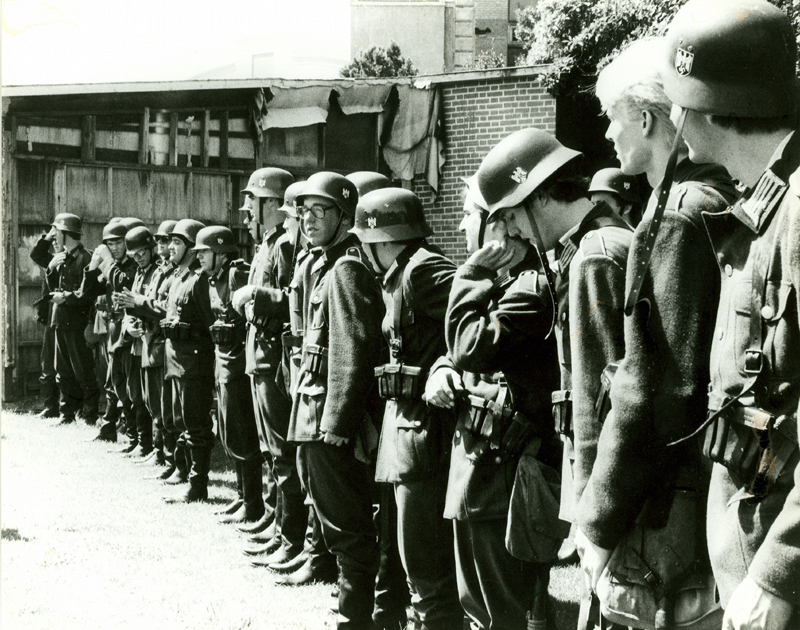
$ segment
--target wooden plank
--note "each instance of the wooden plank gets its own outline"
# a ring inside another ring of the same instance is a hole
[[[150,119],[150,110],[148,106],[143,109],[140,126],[139,151],[139,157],[138,162],[141,164],[148,164],[149,135]]]
[[[219,136],[220,138],[219,149],[220,169],[228,169],[228,155],[229,113],[227,110],[221,113]]]
[[[134,163],[122,163],[97,160],[92,166],[105,167],[123,167],[128,169],[172,173],[185,173],[191,170],[184,167],[180,167],[148,165],[141,165]],[[42,163],[75,166],[87,165],[81,162],[79,158],[68,158],[39,155],[19,154],[15,157],[19,162],[32,163]],[[209,168],[208,172],[212,174],[220,174],[224,175],[237,174],[249,177],[253,170],[249,157],[246,168],[240,167],[223,170]],[[307,168],[310,174],[316,171],[312,168]],[[237,159],[236,162],[244,162],[244,159]]]
[[[9,127],[10,131],[6,139],[7,146],[6,149],[9,154],[16,154],[16,147],[18,132],[18,118],[15,116],[11,116],[9,122]]]
[[[96,134],[96,117],[92,115],[87,115],[82,117],[81,150],[81,159],[84,161],[95,161]]]
[[[177,143],[178,139],[178,113],[173,111],[170,115],[169,138],[169,156],[168,163],[170,166],[177,167],[178,161]]]
[[[205,109],[201,123],[201,164],[203,168],[208,168],[209,164],[210,150],[210,120],[211,112]]]

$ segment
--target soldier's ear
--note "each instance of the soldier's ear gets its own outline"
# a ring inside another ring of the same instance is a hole
[[[651,112],[647,110],[642,110],[641,115],[642,133],[643,137],[648,137],[653,131],[654,127],[655,119]]]

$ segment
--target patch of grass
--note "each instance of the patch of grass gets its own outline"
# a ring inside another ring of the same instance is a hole
[[[242,551],[246,538],[229,525],[219,525],[213,509],[235,497],[235,474],[219,445],[214,450],[209,488],[211,504],[166,505],[160,497],[183,490],[144,478],[158,469],[136,464],[112,451],[107,443],[88,442],[97,429],[80,423],[56,427],[54,421],[2,410],[3,433],[9,437],[0,448],[0,486],[2,529],[0,627],[33,630],[88,628],[126,630],[279,630],[335,628],[335,618],[329,611],[331,585],[321,584],[299,587],[276,586],[270,572],[250,566]],[[555,567],[551,588],[560,619],[571,620],[559,626],[574,629],[577,617],[577,567]]]

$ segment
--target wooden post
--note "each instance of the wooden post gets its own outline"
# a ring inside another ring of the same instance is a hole
[[[204,168],[208,168],[209,164],[210,150],[210,117],[211,115],[210,110],[204,110],[201,126],[201,166]]]
[[[222,169],[228,169],[228,163],[229,121],[229,113],[227,110],[222,112],[220,119],[219,151],[220,167]]]
[[[178,153],[177,149],[178,133],[178,113],[173,111],[170,115],[169,130],[169,146],[168,153],[169,151],[168,164],[171,166],[177,166],[178,162]]]
[[[81,117],[82,126],[81,141],[81,157],[82,161],[90,162],[95,160],[96,130],[96,117],[93,115],[85,115]]]
[[[18,204],[16,162],[12,155],[16,142],[17,119],[11,118],[11,130],[3,132],[3,156],[2,189],[3,204],[0,255],[0,264],[4,269],[2,290],[3,314],[3,328],[0,332],[4,349],[2,371],[0,378],[2,382],[2,399],[6,401],[15,399],[20,392],[18,329],[19,280],[17,270],[17,261],[19,237],[19,209]]]
[[[149,107],[145,107],[142,116],[140,127],[139,157],[138,162],[143,165],[148,163],[150,117],[150,112]]]

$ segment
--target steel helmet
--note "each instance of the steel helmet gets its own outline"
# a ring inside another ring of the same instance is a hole
[[[414,192],[399,188],[383,188],[372,191],[360,198],[356,211],[354,227],[349,231],[357,236],[364,243],[371,243],[403,241],[430,236],[432,231],[425,219],[422,203]]]
[[[119,239],[124,239],[128,231],[127,227],[123,223],[122,221],[108,223],[103,229],[102,236],[102,242],[105,243],[110,240]]]
[[[294,177],[287,171],[279,168],[271,167],[258,169],[251,174],[247,186],[240,192],[245,193],[250,193],[257,198],[272,198],[283,199],[286,188],[294,181]]]
[[[179,237],[185,241],[188,244],[194,245],[196,241],[196,237],[199,231],[205,227],[204,223],[191,219],[183,219],[178,221],[170,235],[172,237]]]
[[[60,213],[55,216],[54,222],[50,225],[61,231],[73,233],[78,235],[82,235],[82,222],[81,218],[74,214],[68,213]]]
[[[388,177],[380,173],[372,171],[357,171],[346,176],[350,181],[354,183],[358,191],[360,197],[374,190],[389,187],[392,185]]]
[[[159,226],[157,231],[155,235],[157,237],[164,237],[169,238],[177,223],[177,221],[173,220],[164,220]]]
[[[638,181],[636,177],[627,175],[619,168],[605,168],[596,172],[592,178],[588,191],[589,193],[596,192],[608,192],[616,194],[624,201],[628,203],[641,203]]]
[[[358,200],[358,191],[355,184],[344,176],[337,173],[323,171],[313,175],[306,181],[306,185],[302,192],[296,196],[296,204],[302,205],[306,196],[318,196],[334,202],[343,213],[350,216],[354,216]]]
[[[744,118],[764,118],[779,117],[792,114],[796,101],[796,41],[789,18],[778,8],[763,0],[691,0],[677,12],[666,36],[666,57],[663,61],[662,74],[666,95],[676,105],[705,113]]]
[[[295,203],[296,197],[301,193],[305,186],[305,180],[300,182],[295,182],[287,187],[284,196],[284,204],[278,209],[293,218],[297,219],[298,215]]]
[[[477,173],[468,178],[462,177],[461,179],[467,187],[467,195],[477,207],[485,211],[487,208],[487,204],[481,193],[477,180]]]
[[[119,224],[120,223],[125,226],[128,231],[136,227],[144,226],[144,222],[141,219],[133,217],[127,217],[119,220]]]
[[[196,236],[196,244],[193,248],[194,251],[209,250],[217,254],[226,253],[238,253],[235,237],[231,230],[222,226],[209,226],[201,229]]]
[[[127,251],[130,253],[141,249],[148,248],[152,249],[155,244],[152,234],[148,228],[144,226],[137,226],[129,230],[125,236],[125,243]]]
[[[482,162],[476,174],[480,191],[487,204],[490,216],[499,210],[519,205],[538,188],[541,184],[565,165],[582,157],[581,153],[564,147],[556,138],[549,133],[537,128],[526,128],[513,133],[498,143],[487,155]]]

